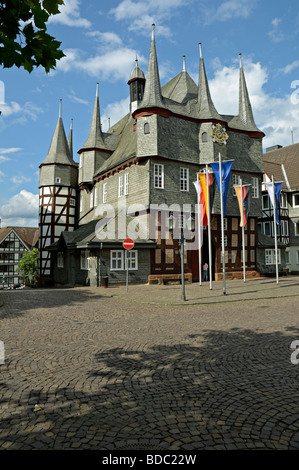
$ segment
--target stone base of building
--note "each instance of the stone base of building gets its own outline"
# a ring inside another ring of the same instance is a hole
[[[170,284],[180,284],[181,282],[181,274],[176,274],[171,273],[167,274],[161,274],[149,275],[148,278],[148,284],[157,284],[161,285]],[[185,283],[192,283],[192,273],[185,273],[184,276]]]
[[[228,280],[234,280],[243,279],[243,271],[238,271],[234,272],[226,272],[225,275],[225,279]],[[253,270],[251,271],[246,271],[246,279],[249,279],[263,277],[263,275],[257,271]],[[222,272],[220,273],[215,273],[215,281],[221,281],[223,278],[223,274]]]

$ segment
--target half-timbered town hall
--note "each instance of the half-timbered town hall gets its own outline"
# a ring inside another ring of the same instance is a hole
[[[126,254],[130,282],[143,283],[179,279],[181,271],[180,238],[177,234],[187,222],[183,209],[177,220],[178,224],[164,236],[163,207],[167,209],[188,207],[191,221],[196,216],[197,194],[194,183],[198,174],[206,169],[206,165],[219,160],[219,152],[223,161],[233,160],[224,221],[225,260],[227,276],[233,278],[242,277],[242,250],[239,206],[233,186],[239,183],[251,185],[251,200],[248,221],[245,229],[246,271],[248,276],[259,276],[259,262],[257,258],[258,234],[258,219],[261,215],[261,188],[263,176],[262,131],[256,126],[248,93],[241,56],[239,76],[239,110],[236,116],[219,114],[213,102],[206,73],[201,45],[200,51],[198,84],[188,74],[184,59],[182,71],[161,87],[153,25],[147,74],[140,69],[137,59],[128,82],[130,93],[130,107],[126,116],[120,116],[119,121],[106,132],[102,132],[100,110],[100,91],[97,85],[89,133],[83,140],[79,152],[79,164],[74,161],[72,146],[72,128],[67,139],[60,113],[48,154],[40,166],[40,211],[39,222],[40,276],[42,284],[85,285],[99,285],[125,282],[126,268]],[[212,255],[210,273],[215,281],[222,278],[220,199],[216,186],[211,203],[211,223]],[[184,269],[187,280],[198,281],[200,268],[198,247],[185,250]],[[208,263],[208,245],[207,228],[203,227],[200,261]],[[228,136],[226,144],[219,143],[211,131],[219,124]],[[121,242],[128,237],[134,239],[134,248],[126,253]]]

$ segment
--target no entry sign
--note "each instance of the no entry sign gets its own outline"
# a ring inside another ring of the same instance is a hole
[[[134,241],[132,239],[128,238],[123,241],[123,247],[128,250],[132,249],[134,246]]]

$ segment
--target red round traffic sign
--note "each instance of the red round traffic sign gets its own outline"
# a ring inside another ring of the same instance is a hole
[[[132,239],[128,238],[123,241],[123,247],[128,250],[132,249],[134,246],[134,241]]]

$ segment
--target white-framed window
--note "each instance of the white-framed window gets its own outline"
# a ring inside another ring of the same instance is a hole
[[[281,193],[280,202],[280,207],[286,209],[288,208],[287,198],[287,194],[285,193]]]
[[[285,253],[285,258],[286,264],[291,264],[290,261],[290,253],[291,252],[287,251]]]
[[[299,207],[299,193],[293,194],[293,198],[292,196],[293,202],[293,207]]]
[[[89,251],[87,250],[81,250],[80,257],[80,264],[81,270],[89,270],[89,262],[90,260],[89,255]]]
[[[104,183],[103,186],[103,203],[106,203],[107,201],[107,183]]]
[[[226,235],[224,235],[224,246],[227,247],[228,243],[228,236]],[[222,245],[222,235],[221,237],[221,247]]]
[[[180,168],[180,190],[183,191],[189,191],[189,169],[187,168]]]
[[[288,221],[286,220],[282,220],[281,223],[281,231],[283,236],[287,237],[289,234]]]
[[[264,222],[264,234],[270,236],[271,236],[271,223],[269,222]]]
[[[124,268],[124,252],[120,250],[116,250],[118,251],[111,251],[110,254],[110,269],[113,270],[123,270]]]
[[[252,197],[255,198],[259,198],[259,178],[257,177],[252,177]]]
[[[122,197],[124,194],[124,177],[122,173],[120,176],[119,174],[118,187],[118,197]]]
[[[275,253],[275,249],[266,249],[265,252],[265,264],[268,265],[272,265],[276,264]],[[281,264],[281,254],[280,249],[277,250],[278,254],[278,264]]]
[[[299,222],[294,222],[294,234],[295,236],[299,236]]]
[[[94,206],[95,208],[98,204],[98,187],[97,185],[94,189]]]
[[[128,195],[129,193],[129,173],[125,173],[124,176],[124,195]]]
[[[237,186],[240,185],[241,179],[239,175],[233,174],[232,177],[233,186]],[[236,196],[236,193],[234,188],[233,191],[233,196]]]
[[[270,199],[268,195],[269,194],[263,194],[262,199],[262,208],[263,210],[267,210],[270,209]]]
[[[138,251],[136,250],[114,250],[110,252],[110,267],[111,271],[118,271],[125,270],[126,268],[126,259],[128,263],[128,270],[138,270]]]
[[[135,250],[127,250],[126,254],[125,252],[126,258],[126,260],[128,264],[128,270],[137,270],[138,268],[138,252]]]
[[[227,230],[228,226],[228,219],[227,218],[223,218],[224,228],[225,232]]]
[[[76,204],[76,202],[74,198],[70,198],[70,204],[71,206],[75,206]]]
[[[62,252],[58,252],[57,255],[57,267],[59,268],[63,268],[64,266],[64,253]]]
[[[164,189],[164,165],[162,164],[154,164],[154,187],[158,189]]]
[[[90,193],[90,208],[91,210],[94,206],[94,195],[93,188]]]

